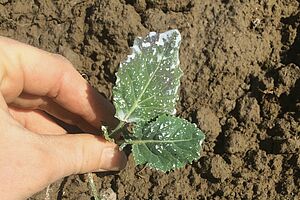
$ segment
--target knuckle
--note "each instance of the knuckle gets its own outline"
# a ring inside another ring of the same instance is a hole
[[[62,63],[63,63],[63,66],[68,67],[72,67],[73,69],[73,65],[67,58],[60,54],[54,53],[51,55],[57,60]]]

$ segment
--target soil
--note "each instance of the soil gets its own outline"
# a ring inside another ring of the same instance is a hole
[[[185,73],[181,81],[180,100],[177,107],[178,115],[195,123],[206,133],[206,140],[203,146],[201,159],[182,169],[173,171],[166,174],[140,166],[135,167],[131,155],[125,170],[115,174],[97,174],[96,183],[101,193],[111,195],[111,199],[189,199],[300,199],[300,47],[300,1],[292,0],[242,0],[238,1],[228,0],[176,0],[172,1],[162,0],[144,0],[60,1],[37,0],[25,1],[0,0],[0,34],[13,38],[46,50],[66,56],[91,84],[108,98],[112,98],[111,90],[116,80],[115,73],[121,60],[125,59],[136,36],[144,36],[150,31],[162,32],[174,28],[179,29],[183,37],[180,53],[181,67]],[[50,199],[91,199],[85,175],[68,177],[53,184],[50,188]],[[30,199],[45,199],[45,190]]]

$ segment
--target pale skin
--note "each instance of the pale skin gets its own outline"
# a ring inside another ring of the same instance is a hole
[[[97,136],[90,134],[68,134],[66,130],[55,122],[50,115],[67,123],[78,127],[86,133],[97,133],[101,123],[104,122],[110,125],[115,125],[116,120],[113,116],[115,111],[112,105],[86,82],[67,59],[61,56],[49,53],[25,44],[0,36],[0,195],[1,199],[24,199],[41,190],[57,180],[68,175],[99,171],[118,171],[126,166],[126,157],[124,153],[119,151],[117,146],[104,140],[101,136]]]

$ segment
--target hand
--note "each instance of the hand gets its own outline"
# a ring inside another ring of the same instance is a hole
[[[113,106],[88,84],[73,67],[71,63],[64,57],[46,52],[4,37],[0,37],[0,193],[1,199],[23,199],[41,190],[49,184],[67,175],[96,171],[119,170],[125,167],[126,161],[126,156],[118,150],[116,145],[105,141],[102,137],[89,134],[67,134],[66,130],[57,124],[49,114],[69,124],[75,125],[85,132],[95,132],[102,122],[110,124],[115,123]]]

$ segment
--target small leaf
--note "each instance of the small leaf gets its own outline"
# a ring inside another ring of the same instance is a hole
[[[132,144],[132,151],[136,164],[145,164],[151,167],[165,172],[173,169],[180,168],[193,161],[199,159],[200,155],[200,148],[205,136],[195,125],[183,119],[172,116],[161,115],[156,120],[145,126],[137,126],[134,130],[135,139],[128,140],[126,144]]]
[[[101,129],[103,133],[104,138],[108,141],[113,142],[115,142],[113,138],[111,138],[109,132],[108,131],[108,127],[107,126],[103,126],[102,124]]]
[[[116,116],[120,121],[131,122],[148,121],[164,113],[171,114],[175,114],[176,110],[175,109],[176,101],[178,98],[178,90],[180,83],[180,77],[182,76],[182,72],[178,65],[179,65],[179,49],[181,38],[180,34],[178,30],[172,30],[159,34],[151,31],[145,38],[137,38],[134,42],[132,49],[133,51],[126,61],[122,62],[118,71],[116,85],[113,90],[114,98],[113,98],[116,109]]]

